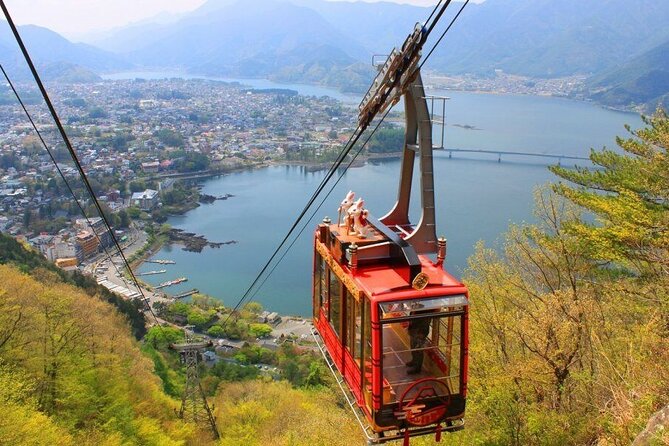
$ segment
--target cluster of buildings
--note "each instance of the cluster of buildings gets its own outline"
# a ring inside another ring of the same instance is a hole
[[[76,219],[73,228],[64,229],[53,235],[47,234],[41,234],[26,240],[36,248],[49,260],[66,269],[77,267],[83,261],[94,256],[106,248],[111,248],[113,244],[112,236],[100,217],[88,219]]]
[[[428,85],[435,89],[466,91],[514,94],[520,94],[567,97],[582,90],[587,76],[577,75],[560,78],[543,79],[531,78],[524,76],[508,74],[498,68],[492,76],[483,77],[469,76],[451,76],[432,74],[426,76]]]
[[[113,213],[130,206],[149,213],[160,206],[160,181],[178,174],[177,169],[194,158],[205,156],[210,169],[222,170],[289,158],[287,154],[309,151],[316,154],[338,147],[356,122],[356,110],[330,98],[303,97],[287,90],[250,90],[241,85],[202,80],[112,80],[87,84],[51,84],[50,93],[87,176],[95,183],[121,185],[102,192],[97,188],[98,197]],[[30,241],[49,259],[70,264],[93,255],[107,243],[107,234],[95,234],[96,228],[86,227],[75,219],[78,212],[68,191],[62,187],[58,172],[34,132],[18,104],[0,103],[0,230]],[[46,111],[34,105],[30,109],[62,172],[71,183],[82,188],[78,172],[58,138],[58,134]],[[28,223],[31,218],[67,221],[66,228],[35,234]],[[130,194],[128,184],[141,179],[156,186]]]

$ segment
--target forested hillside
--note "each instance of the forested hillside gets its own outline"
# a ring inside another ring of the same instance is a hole
[[[137,339],[141,339],[146,333],[146,321],[142,309],[142,304],[138,301],[129,301],[97,284],[94,278],[84,275],[77,271],[69,274],[49,262],[39,253],[22,245],[14,239],[0,232],[0,264],[11,264],[26,273],[34,273],[44,270],[50,272],[53,280],[58,280],[79,287],[89,295],[103,300],[115,306],[119,312],[125,316],[131,327],[132,333]]]
[[[176,403],[160,392],[160,380],[153,375],[151,362],[142,356],[123,318],[108,304],[63,281],[48,269],[36,268],[30,276],[9,265],[0,265],[0,398],[4,414],[0,422],[0,444],[62,445],[181,444],[192,435],[194,429],[176,420],[174,412]]]
[[[654,110],[658,107],[669,108],[669,41],[646,52],[621,66],[603,73],[590,79],[588,83],[591,98],[603,104],[614,107],[623,107],[630,104],[649,110]]]
[[[591,158],[598,169],[551,169],[563,180],[551,188],[537,192],[536,213],[539,224],[512,226],[498,250],[481,244],[472,258],[466,280],[472,293],[470,389],[466,431],[448,438],[454,444],[559,445],[629,445],[644,428],[651,416],[669,403],[669,223],[669,120],[663,112],[646,121],[649,126],[618,142],[624,153],[607,150],[592,153]],[[634,444],[669,444],[669,428],[651,432],[649,442]]]
[[[80,274],[70,276],[47,262],[39,253],[25,248],[15,240],[0,234],[0,403],[6,412],[0,421],[0,444],[15,445],[249,445],[309,445],[356,444],[362,441],[361,431],[339,397],[322,379],[327,377],[314,361],[314,356],[287,345],[278,352],[277,363],[284,372],[281,383],[260,375],[256,366],[222,363],[209,369],[202,367],[203,385],[210,398],[222,437],[220,442],[214,441],[209,431],[182,422],[176,416],[185,375],[177,353],[167,345],[183,337],[181,329],[153,327],[140,345],[132,336],[133,331],[141,337],[145,333],[143,316],[136,306],[115,296]],[[242,349],[238,356],[259,354],[264,362],[271,352],[249,346]]]

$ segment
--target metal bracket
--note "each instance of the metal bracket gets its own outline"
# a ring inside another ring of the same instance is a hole
[[[433,165],[433,124],[428,107],[420,70],[404,93],[404,99],[406,122],[406,130],[397,202],[391,211],[379,220],[389,228],[405,228],[401,236],[412,245],[418,254],[435,254],[437,250]],[[414,166],[417,153],[420,160],[421,216],[417,225],[411,229],[409,214]]]

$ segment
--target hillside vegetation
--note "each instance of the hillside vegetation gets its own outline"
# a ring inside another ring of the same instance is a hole
[[[625,154],[608,150],[592,153],[591,158],[598,169],[551,169],[567,183],[558,183],[551,189],[538,191],[536,202],[537,224],[512,226],[498,250],[480,244],[471,260],[466,279],[472,295],[471,360],[467,430],[448,439],[453,444],[556,445],[628,445],[642,431],[653,414],[669,404],[669,226],[669,117],[661,112],[646,121],[647,127],[618,142]],[[646,444],[669,444],[669,430],[665,423],[664,430],[653,431]]]
[[[0,264],[10,264],[15,266],[25,273],[32,273],[36,271],[48,271],[51,275],[52,280],[67,283],[78,287],[83,290],[89,295],[103,300],[115,306],[127,319],[131,326],[132,333],[137,339],[141,339],[146,332],[146,321],[142,309],[142,304],[137,300],[130,301],[123,298],[98,284],[94,278],[84,275],[77,271],[69,274],[49,262],[38,252],[23,246],[16,240],[0,232]]]
[[[663,44],[658,46],[615,69],[603,73],[591,79],[588,86],[591,98],[603,104],[614,107],[624,107],[632,104],[639,108],[647,110],[654,110],[658,107],[669,108],[669,40]]]
[[[15,445],[117,445],[138,444],[153,445],[184,444],[194,429],[177,420],[174,413],[175,403],[161,392],[159,379],[153,375],[152,363],[142,356],[124,320],[112,306],[62,281],[51,271],[37,268],[30,277],[12,266],[0,265],[0,398],[4,414],[0,422],[0,444]]]
[[[287,382],[273,382],[250,381],[242,383],[234,383],[220,386],[215,402],[215,413],[222,438],[220,446],[262,446],[266,445],[283,446],[308,446],[357,445],[364,444],[361,429],[350,412],[346,403],[334,389],[325,388],[306,390],[296,390]]]
[[[70,276],[47,262],[37,253],[0,233],[0,403],[6,411],[0,423],[0,444],[17,445],[303,445],[359,444],[362,440],[360,430],[340,396],[325,384],[326,377],[312,354],[287,344],[277,354],[249,346],[237,353],[236,358],[246,357],[240,365],[221,362],[211,369],[201,368],[202,384],[212,403],[222,439],[215,442],[208,430],[184,423],[176,417],[185,376],[176,352],[168,349],[168,344],[183,339],[183,331],[169,327],[152,327],[141,346],[132,336],[127,316],[118,309],[141,315],[135,307],[113,306],[118,298],[79,275]],[[260,362],[279,365],[284,381],[276,382],[268,376],[262,376],[251,363],[255,354]]]

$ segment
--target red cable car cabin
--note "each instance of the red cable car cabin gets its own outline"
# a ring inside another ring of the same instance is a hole
[[[443,254],[435,264],[426,256],[418,256],[410,245],[378,221],[373,221],[373,234],[364,239],[346,234],[347,228],[327,222],[321,224],[315,234],[315,245],[313,295],[314,323],[333,362],[366,418],[373,433],[380,434],[380,441],[461,428],[465,408],[467,367],[468,323],[468,294],[465,286],[442,269]],[[384,431],[402,431],[398,434],[384,435]],[[368,254],[364,254],[366,247],[372,247]]]
[[[326,219],[316,230],[314,240],[313,289],[313,325],[321,337],[314,336],[371,443],[379,443],[404,438],[405,446],[413,436],[435,433],[438,442],[442,431],[453,431],[463,428],[467,386],[468,342],[468,292],[465,286],[443,269],[446,251],[446,239],[436,239],[432,133],[434,122],[429,111],[416,54],[409,58],[394,50],[360,106],[360,122],[368,122],[375,112],[397,101],[400,93],[404,98],[406,129],[397,201],[393,209],[379,221],[368,218],[361,199],[353,203],[354,193],[350,191],[340,207],[340,214],[335,225]],[[415,227],[408,221],[415,159],[419,159],[420,176],[421,218]],[[404,74],[388,68],[410,61]],[[410,35],[402,48],[404,52],[411,50],[414,35]],[[434,101],[447,98],[430,97],[434,110]],[[417,25],[415,35],[420,36],[422,28]],[[435,263],[428,254],[437,254]]]

